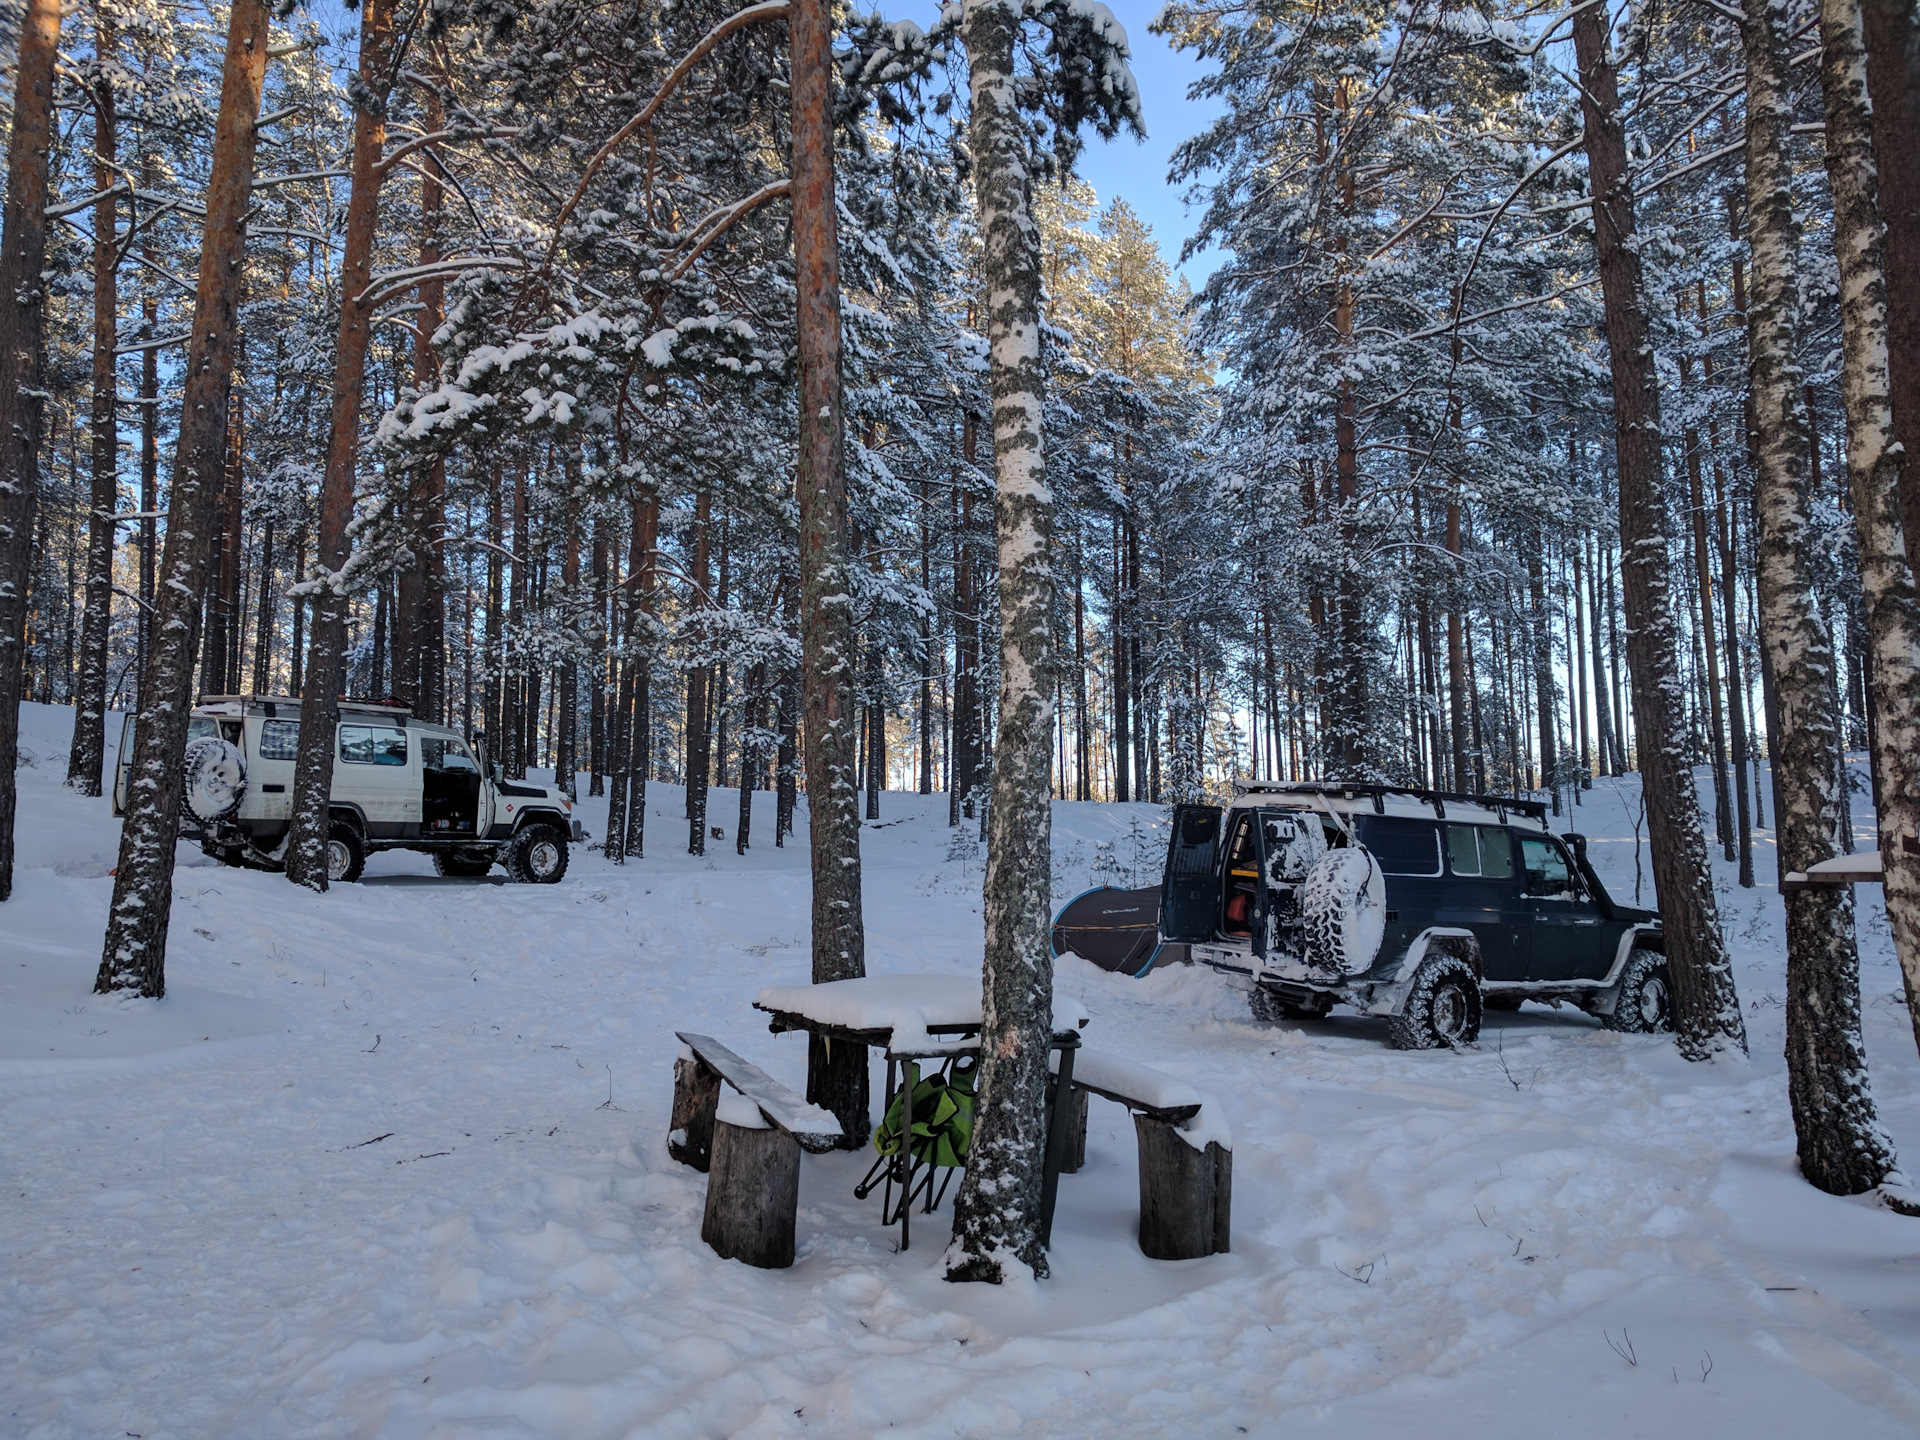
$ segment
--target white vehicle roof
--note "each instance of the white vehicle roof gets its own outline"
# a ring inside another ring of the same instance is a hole
[[[237,696],[203,696],[191,713],[195,715],[237,718],[252,715],[263,715],[270,718],[288,711],[298,714],[303,702],[296,697],[241,695]],[[414,718],[406,705],[342,699],[338,704],[339,713],[376,716],[405,725],[421,727],[428,723]]]
[[[1240,781],[1228,809],[1281,808],[1358,815],[1370,814],[1518,826],[1547,832],[1545,802],[1508,797],[1479,796],[1382,785],[1312,782]]]

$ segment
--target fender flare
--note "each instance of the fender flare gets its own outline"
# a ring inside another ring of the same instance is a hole
[[[567,818],[560,810],[542,807],[521,809],[516,816],[511,835],[517,835],[531,824],[548,824],[561,831],[564,838],[571,842],[571,830]]]
[[[329,824],[343,822],[349,825],[359,833],[363,840],[367,838],[367,824],[364,813],[358,805],[352,802],[329,801],[328,810]]]
[[[1430,952],[1456,955],[1468,963],[1477,981],[1484,982],[1484,963],[1477,936],[1468,928],[1448,926],[1432,926],[1420,932],[1408,946],[1389,981],[1375,986],[1364,1008],[1365,1013],[1375,1015],[1396,1015],[1402,1012],[1418,971]]]

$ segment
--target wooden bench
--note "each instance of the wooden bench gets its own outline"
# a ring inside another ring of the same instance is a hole
[[[1190,1085],[1153,1068],[1081,1047],[1068,1074],[1073,1092],[1087,1091],[1120,1104],[1134,1114],[1138,1144],[1141,1206],[1138,1243],[1149,1258],[1177,1260],[1230,1251],[1232,1138],[1218,1107]],[[1076,1093],[1067,1100],[1074,1130],[1066,1139],[1061,1171],[1076,1172],[1084,1161],[1086,1114],[1085,1100]],[[1057,1052],[1051,1059],[1054,1071],[1059,1070]]]
[[[723,1258],[735,1258],[762,1268],[785,1268],[794,1262],[800,1151],[820,1153],[836,1147],[844,1134],[837,1120],[710,1036],[676,1032],[684,1048],[675,1065],[675,1090],[668,1147],[672,1157],[710,1175],[701,1237]]]

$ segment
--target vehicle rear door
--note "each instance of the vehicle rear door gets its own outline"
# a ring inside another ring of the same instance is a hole
[[[1592,896],[1588,894],[1565,847],[1552,836],[1522,834],[1519,838],[1524,877],[1524,893],[1533,931],[1528,979],[1538,981],[1565,981],[1603,978],[1611,966],[1618,940],[1618,927],[1607,924]]]
[[[1222,898],[1220,867],[1222,808],[1203,805],[1176,805],[1173,811],[1167,863],[1163,878],[1160,928],[1164,940],[1185,943],[1207,943],[1214,939]]]
[[[116,754],[114,777],[112,792],[112,811],[117,816],[124,815],[127,805],[134,754],[135,711],[129,710],[123,714],[122,723]]]
[[[1486,981],[1520,981],[1526,979],[1529,960],[1530,917],[1519,894],[1512,834],[1505,826],[1448,822],[1443,832],[1449,870],[1445,896],[1434,915],[1435,924],[1467,928],[1475,934],[1480,947]]]

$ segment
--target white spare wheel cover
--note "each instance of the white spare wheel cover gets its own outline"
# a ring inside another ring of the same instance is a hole
[[[1302,886],[1302,909],[1309,959],[1316,966],[1345,975],[1357,975],[1371,968],[1383,938],[1386,921],[1386,890],[1384,876],[1377,862],[1363,846],[1357,845],[1330,850],[1315,864]]]
[[[199,821],[209,824],[235,813],[243,801],[247,787],[244,757],[238,748],[220,737],[203,737],[190,743],[185,751],[184,793],[186,808]]]

